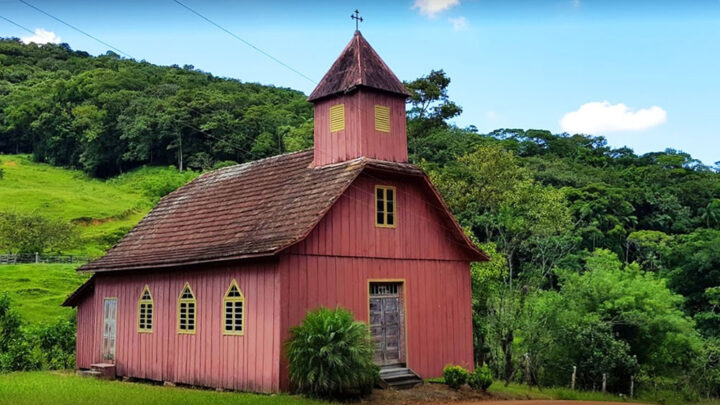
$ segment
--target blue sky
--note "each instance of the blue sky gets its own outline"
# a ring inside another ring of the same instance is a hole
[[[471,1],[467,0],[347,1],[238,1],[180,0],[191,7],[316,81],[320,79],[351,37],[355,26],[348,16],[357,7],[365,19],[360,30],[399,77],[408,81],[442,67],[452,79],[449,96],[465,109],[456,122],[459,126],[475,125],[483,132],[502,127],[547,129],[554,132],[579,131],[606,136],[612,146],[629,146],[639,153],[674,148],[685,151],[709,165],[720,160],[720,0],[669,1],[555,0]],[[271,60],[169,0],[75,1],[25,0],[135,57],[159,64],[189,64],[217,75],[293,88],[309,93],[315,84]],[[42,38],[62,41],[93,54],[104,53],[108,48],[16,0],[0,0],[0,15],[32,30],[45,29]],[[30,37],[29,33],[0,18],[0,36]]]

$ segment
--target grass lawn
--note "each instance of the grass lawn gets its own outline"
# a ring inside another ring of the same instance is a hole
[[[265,395],[182,388],[158,386],[148,384],[113,381],[105,381],[77,376],[68,372],[19,372],[21,373],[0,374],[0,405],[83,405],[87,404],[120,405],[190,404],[195,405],[229,404],[327,404],[326,402],[309,400],[299,396],[284,395]]]
[[[61,264],[22,264],[20,265],[0,265],[0,294],[7,292],[13,303],[13,307],[17,309],[25,320],[34,323],[46,321],[51,322],[69,315],[75,310],[59,306],[65,298],[89,277],[89,275],[77,274],[75,270],[75,265]]]

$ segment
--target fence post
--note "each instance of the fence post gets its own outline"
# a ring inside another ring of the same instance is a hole
[[[573,371],[571,381],[571,389],[574,390],[575,388],[576,379],[576,375],[577,367],[575,366],[573,366]]]
[[[35,262],[36,264],[39,263],[39,253],[37,252],[35,252]]]
[[[608,373],[603,373],[602,376],[602,392],[604,393],[606,392],[607,374]]]
[[[630,380],[630,398],[633,398],[634,394],[634,377],[635,376],[631,375]]]

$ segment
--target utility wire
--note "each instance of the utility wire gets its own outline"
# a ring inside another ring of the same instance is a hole
[[[2,19],[24,30],[32,34],[34,34],[34,31],[9,19],[3,16],[0,16],[0,19]]]
[[[177,0],[172,0],[177,4],[191,12],[221,30],[267,57],[309,81],[317,85],[317,82],[306,75],[300,72],[282,61],[237,35],[205,16],[181,2]]]
[[[86,36],[129,58],[134,59],[131,55],[103,41],[96,37],[65,21],[31,4],[24,0],[17,0],[21,3],[51,18]]]

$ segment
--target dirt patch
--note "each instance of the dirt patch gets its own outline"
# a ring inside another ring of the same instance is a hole
[[[83,217],[79,217],[81,218],[76,218],[70,221],[76,225],[85,227],[86,226],[94,226],[101,225],[105,223],[113,222],[117,220],[115,217],[109,217],[97,219],[98,218]]]
[[[559,400],[504,400],[506,401],[498,400],[492,400],[488,401],[483,401],[481,405],[618,405],[618,402],[583,401]],[[436,404],[445,405],[478,405],[478,401],[460,401],[456,402],[439,402]],[[646,404],[634,404],[632,405],[648,405]]]
[[[447,385],[439,384],[426,383],[412,389],[402,390],[386,389],[382,390],[378,389],[373,390],[372,394],[360,402],[366,403],[399,404],[432,403],[436,404],[441,403],[449,403],[456,404],[464,402],[473,402],[495,400],[502,401],[505,405],[505,399],[510,399],[500,394],[492,394],[475,391],[466,386],[456,390],[449,388]]]
[[[473,390],[466,386],[456,390],[450,388],[446,385],[426,383],[420,386],[408,390],[378,389],[373,390],[372,394],[357,402],[369,404],[390,404],[399,405],[424,403],[428,404],[451,405],[619,405],[615,402],[578,401],[558,400],[533,400],[516,395],[501,393],[485,393]]]
[[[8,167],[16,167],[17,165],[17,163],[12,161],[8,161],[3,163],[3,166]]]

